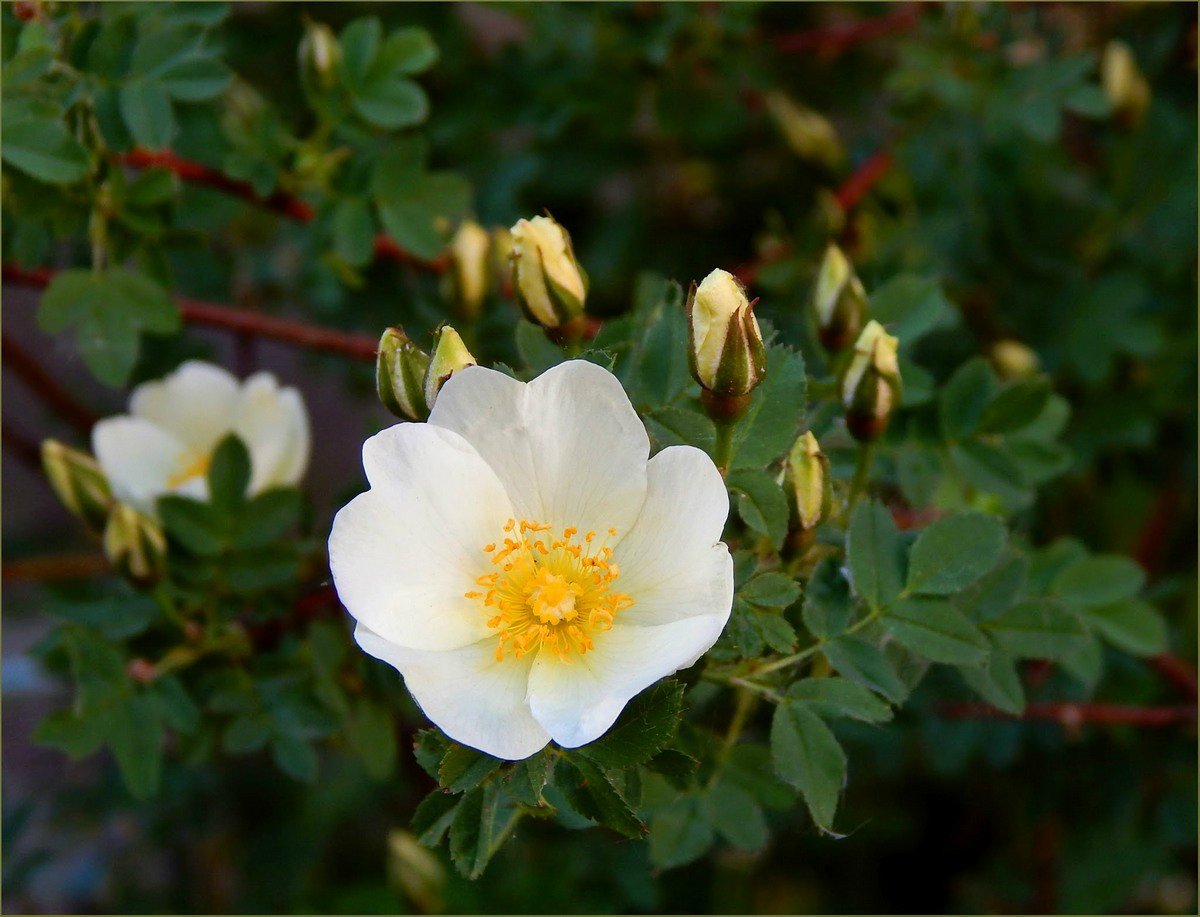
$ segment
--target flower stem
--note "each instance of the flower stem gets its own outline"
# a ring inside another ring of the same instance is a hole
[[[861,445],[858,455],[855,472],[852,481],[846,509],[846,518],[849,519],[858,500],[866,490],[870,471],[874,455],[875,445],[872,441]]]
[[[783,669],[802,661],[817,653],[827,641],[820,638],[816,643],[794,654],[782,658],[756,669],[753,674],[759,676]],[[876,608],[849,628],[843,633],[848,634],[855,633],[874,621],[880,616],[882,609]]]
[[[734,423],[730,422],[713,421],[716,434],[714,443],[713,456],[714,461],[721,472],[725,475],[731,460],[733,439]]]

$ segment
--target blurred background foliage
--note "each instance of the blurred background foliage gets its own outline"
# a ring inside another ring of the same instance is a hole
[[[899,301],[907,408],[880,470],[882,487],[910,506],[973,505],[1014,515],[1031,546],[1075,538],[1092,551],[1131,554],[1148,573],[1147,595],[1166,616],[1170,647],[1193,660],[1196,641],[1196,9],[1190,4],[125,4],[4,4],[4,265],[132,264],[159,289],[128,297],[113,346],[98,346],[86,303],[67,310],[87,370],[110,385],[156,377],[187,355],[221,356],[220,344],[154,324],[160,290],[376,335],[387,324],[424,335],[446,316],[437,264],[454,221],[471,212],[487,227],[546,209],[569,228],[592,283],[589,312],[627,313],[647,270],[687,283],[719,265],[738,270],[762,298],[757,313],[824,370],[806,313],[825,240],[839,237],[881,313]],[[73,762],[29,753],[25,710],[61,707],[66,696],[13,652],[5,653],[5,725],[4,906],[13,911],[607,912],[1195,911],[1196,901],[1196,751],[1194,729],[945,718],[938,703],[963,693],[948,671],[933,670],[888,729],[838,722],[852,771],[835,841],[791,811],[768,812],[775,838],[757,853],[722,845],[690,865],[663,870],[652,845],[528,818],[478,881],[469,883],[402,831],[431,783],[407,750],[421,718],[391,673],[356,657],[350,677],[372,684],[341,744],[309,745],[338,727],[321,705],[273,705],[236,685],[206,686],[237,717],[262,702],[275,719],[244,737],[247,755],[223,760],[183,737],[180,757],[139,778],[162,786],[148,801],[132,799],[108,757]],[[981,354],[1004,376],[1007,341],[1027,344],[1071,409],[1063,427],[1006,452],[964,427],[959,445],[945,408],[997,385]],[[5,588],[5,631],[43,635],[46,610],[88,627],[35,650],[53,672],[106,653],[86,636],[138,634],[138,602],[89,582],[33,586],[14,577]],[[305,358],[314,386],[342,393],[312,405],[318,441],[325,413],[351,412],[340,474],[314,469],[314,504],[284,507],[277,522],[322,538],[329,512],[351,494],[357,443],[381,423],[368,370],[330,356]],[[280,644],[268,622],[296,578],[320,580],[292,554],[253,567],[257,636],[277,654],[280,676],[249,691],[288,690],[297,670],[311,673],[303,690],[335,709],[325,673],[342,663],[334,623],[318,622],[308,642]],[[1173,693],[1144,661],[1097,648],[1098,700],[1168,704]],[[513,347],[514,310],[491,307],[472,331],[479,362],[535,363]],[[137,149],[163,150],[246,184],[234,195],[163,169],[106,168],[108,156],[145,168]],[[1105,93],[1100,56],[1112,38],[1129,46],[1150,90],[1143,100]],[[4,526],[5,559],[43,555],[74,528],[54,509],[51,525]],[[1030,700],[1088,697],[1085,683],[1044,667],[1028,685]],[[162,688],[163,718],[182,734],[198,712]],[[339,35],[342,60],[334,78],[321,64],[318,22]],[[112,411],[119,402],[70,365],[85,401]],[[836,134],[813,130],[805,109],[823,114]],[[59,28],[74,36],[64,56],[51,41]],[[217,564],[237,563],[235,542],[218,550]],[[398,740],[384,710],[403,709]],[[928,446],[937,425],[952,449]],[[91,739],[51,735],[61,749]],[[380,231],[403,251],[379,252]],[[247,205],[245,188],[273,206]]]

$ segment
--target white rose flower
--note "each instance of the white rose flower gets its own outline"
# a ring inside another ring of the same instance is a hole
[[[207,473],[215,446],[230,433],[236,433],[247,446],[253,468],[248,493],[255,494],[271,487],[296,484],[307,468],[310,449],[309,421],[301,396],[293,387],[280,387],[273,374],[261,371],[242,382],[220,366],[198,361],[187,361],[163,379],[138,386],[131,395],[129,414],[103,419],[92,430],[93,451],[117,499],[153,515],[157,498],[168,493],[207,500]]]
[[[531,756],[551,741],[574,748],[602,736],[632,697],[661,678],[694,663],[716,641],[730,615],[733,592],[732,558],[720,538],[729,508],[724,482],[709,456],[692,446],[671,446],[649,459],[649,437],[615,376],[587,361],[569,361],[526,384],[481,366],[466,367],[445,383],[427,424],[399,424],[369,438],[362,451],[370,488],[337,513],[328,546],[338,596],[357,621],[355,639],[365,651],[397,668],[423,711],[452,739],[498,757],[515,760]]]

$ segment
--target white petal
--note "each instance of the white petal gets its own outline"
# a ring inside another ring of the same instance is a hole
[[[143,384],[134,390],[130,403],[131,413],[173,433],[183,443],[201,453],[207,453],[233,428],[234,414],[239,397],[239,382],[234,376],[219,366],[199,361],[188,361],[162,380]]]
[[[427,424],[454,431],[464,437],[493,469],[505,486],[518,518],[540,519],[544,516],[530,442],[525,426],[526,384],[503,373],[480,366],[468,366],[453,375],[440,390]]]
[[[634,521],[644,499],[649,442],[646,431],[615,375],[588,361],[574,360],[553,367],[524,387],[500,373],[473,367],[456,374],[441,391],[428,423],[457,431],[469,440],[502,479],[519,514],[560,528],[571,527],[602,532],[614,526],[622,538]]]
[[[493,641],[472,644],[455,650],[432,652],[397,647],[360,624],[355,629],[355,639],[363,650],[395,667],[404,677],[406,686],[425,714],[452,739],[499,758],[518,761],[534,754],[548,743],[549,735],[533,718],[526,699],[532,655],[518,661],[509,657],[500,662],[495,659]]]
[[[627,536],[617,545],[614,557],[621,572],[615,588],[632,596],[635,604],[621,612],[620,621],[627,625],[658,625],[694,615],[718,615],[727,621],[732,605],[733,590],[732,559],[720,538],[730,508],[725,484],[713,461],[701,450],[688,446],[675,446],[663,450],[649,462],[647,496],[640,515]]]
[[[252,495],[270,487],[294,484],[306,469],[310,445],[307,414],[297,391],[292,388],[280,388],[274,375],[263,372],[248,378],[242,389],[232,422],[234,430],[246,444],[252,460],[252,474],[249,491]]]
[[[717,640],[725,620],[712,615],[693,617],[658,626],[634,627],[617,624],[609,631],[594,636],[595,648],[565,663],[546,651],[539,652],[530,674],[529,701],[534,717],[559,745],[570,748],[591,742],[608,730],[630,699],[655,682],[677,670],[691,665]]]
[[[175,436],[145,419],[124,415],[100,420],[92,429],[93,451],[117,499],[153,515],[155,498],[171,490],[168,482],[186,465],[186,448]],[[190,491],[179,489],[191,496],[204,497],[207,484],[202,476],[187,482],[193,485]],[[195,492],[197,482],[201,492]]]
[[[363,448],[364,469],[373,488],[355,498],[336,515],[329,541],[330,564],[339,598],[356,619],[392,643],[415,649],[447,651],[496,634],[485,625],[489,616],[478,600],[465,598],[465,593],[479,589],[475,579],[493,569],[483,546],[498,539],[512,510],[501,483],[481,457],[456,433],[423,424],[398,424],[368,439]]]

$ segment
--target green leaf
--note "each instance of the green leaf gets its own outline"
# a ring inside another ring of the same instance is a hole
[[[437,257],[445,249],[446,238],[442,223],[451,224],[468,209],[471,197],[471,187],[461,175],[444,173],[419,173],[404,183],[389,186],[376,202],[380,220],[385,230],[396,243],[418,257],[430,259]]]
[[[409,827],[417,836],[419,843],[429,847],[434,847],[439,844],[450,827],[460,801],[459,797],[436,789],[427,795],[415,809]]]
[[[438,49],[432,38],[426,30],[418,27],[405,27],[391,33],[378,57],[384,66],[408,75],[418,74],[428,69],[438,60]]]
[[[162,612],[156,601],[150,596],[139,594],[121,594],[93,600],[46,600],[42,608],[55,617],[96,629],[107,639],[113,641],[123,641],[142,633],[161,616]]]
[[[157,81],[170,97],[178,101],[191,102],[207,101],[219,95],[230,83],[232,75],[230,70],[221,60],[214,58],[195,58],[183,62],[173,67]]]
[[[237,434],[230,433],[219,442],[213,452],[207,478],[211,504],[218,513],[230,514],[241,505],[250,482],[252,469],[250,455],[244,443]]]
[[[776,776],[770,750],[765,744],[744,742],[736,745],[729,750],[725,765],[725,775],[731,780],[750,792],[758,802],[766,808],[781,811],[789,810],[794,806],[796,799],[796,789]]]
[[[71,184],[83,178],[89,171],[89,159],[86,151],[57,119],[39,118],[18,119],[5,117],[3,121],[3,143],[0,147],[0,157],[7,164],[40,181],[53,184]]]
[[[341,56],[339,61],[343,78],[352,91],[364,81],[377,56],[382,38],[382,25],[377,17],[355,19],[346,25],[340,35]]]
[[[695,796],[682,796],[653,811],[649,828],[649,852],[651,863],[658,868],[665,869],[684,865],[702,856],[711,846],[714,840],[714,834],[708,820],[701,811],[699,798]]]
[[[1014,553],[1003,559],[990,571],[954,596],[952,600],[957,607],[977,620],[986,622],[995,619],[1011,608],[1025,589],[1028,581],[1029,562],[1025,556]]]
[[[1004,547],[1006,534],[1003,523],[996,517],[976,512],[967,512],[938,520],[921,532],[910,552],[906,591],[920,594],[947,595],[965,587],[992,568]]]
[[[438,781],[443,788],[452,792],[462,792],[476,787],[494,773],[503,763],[500,759],[464,745],[455,743],[451,745],[442,758],[438,770]]]
[[[192,499],[175,495],[167,495],[158,499],[158,511],[167,535],[193,554],[210,557],[219,555],[224,549],[225,541],[222,527],[212,508],[208,505]]]
[[[642,692],[629,702],[615,724],[598,740],[580,748],[578,752],[605,768],[622,768],[642,763],[661,750],[673,738],[682,715],[683,697],[683,684],[673,679],[665,679]]]
[[[901,274],[893,277],[870,295],[870,312],[872,317],[887,327],[889,333],[897,337],[902,347],[908,348],[927,333],[937,328],[952,325],[956,319],[956,312],[946,298],[939,283],[935,279],[909,274]]]
[[[1041,376],[1014,384],[1003,390],[987,404],[980,417],[978,432],[984,434],[1010,434],[1020,431],[1037,420],[1045,408],[1052,393],[1048,377]]]
[[[731,469],[761,469],[784,454],[799,435],[806,408],[806,378],[803,357],[784,345],[774,345],[768,349],[766,378],[753,393],[747,411],[734,427]]]
[[[229,723],[222,735],[222,746],[229,754],[243,754],[255,751],[265,746],[270,737],[271,727],[268,717],[260,710],[237,717]]]
[[[1087,632],[1077,616],[1052,599],[1035,599],[1020,603],[982,626],[1010,654],[1020,657],[1058,660],[1079,651],[1087,636]]]
[[[1163,652],[1166,648],[1167,636],[1165,623],[1160,613],[1152,605],[1140,600],[1125,600],[1098,607],[1089,607],[1081,613],[1110,643],[1136,656],[1146,656]]]
[[[547,369],[563,361],[564,357],[563,351],[546,337],[545,332],[540,326],[521,318],[517,323],[515,335],[517,350],[523,364],[532,376],[539,375]]]
[[[658,753],[645,763],[647,769],[666,778],[669,783],[677,789],[687,789],[691,784],[698,771],[699,761],[690,755],[673,748],[668,748]]]
[[[965,683],[987,702],[1015,716],[1023,711],[1025,704],[1025,695],[1020,676],[1017,670],[1014,657],[998,646],[993,646],[982,666],[961,666],[958,670]]]
[[[986,408],[995,395],[998,385],[995,375],[988,362],[983,357],[976,357],[966,362],[953,373],[942,389],[939,404],[941,431],[946,440],[953,441],[969,437],[978,430]]]
[[[424,729],[417,733],[414,740],[414,756],[421,767],[432,779],[438,780],[441,762],[450,748],[452,743],[444,734],[435,729]]]
[[[789,689],[786,696],[788,702],[805,703],[815,713],[823,717],[849,717],[870,723],[883,722],[892,719],[892,712],[889,706],[860,684],[845,678],[831,677],[827,678],[806,678],[794,683]]]
[[[277,766],[288,775],[304,783],[312,784],[317,780],[318,764],[316,752],[308,741],[293,734],[276,734],[271,743],[271,755]]]
[[[1140,592],[1145,580],[1145,574],[1141,567],[1128,557],[1117,555],[1097,555],[1082,558],[1059,573],[1051,585],[1051,592],[1074,604],[1085,607],[1108,605],[1132,598]]]
[[[554,758],[548,748],[514,764],[505,776],[505,789],[515,800],[529,806],[537,807],[545,805],[543,791],[552,773]]]
[[[831,638],[845,631],[849,624],[851,612],[851,602],[849,584],[842,572],[839,561],[830,555],[820,560],[808,580],[802,612],[805,624],[814,635],[823,638]]]
[[[264,491],[247,502],[239,515],[233,539],[233,546],[242,549],[262,547],[281,538],[297,526],[301,508],[302,497],[297,489],[280,487]]]
[[[363,119],[376,126],[391,130],[409,127],[422,122],[428,117],[429,109],[428,97],[418,84],[410,80],[387,75],[375,79],[361,86],[352,95],[351,99],[354,109]]]
[[[908,690],[891,663],[878,647],[861,637],[853,634],[844,634],[822,645],[821,651],[836,671],[864,686],[885,696],[894,703],[902,703],[908,695]]]
[[[395,768],[397,753],[397,737],[395,723],[388,710],[380,703],[365,697],[358,700],[351,709],[345,724],[345,735],[350,746],[360,757],[369,775],[376,780],[384,780],[391,776]]]
[[[513,804],[501,791],[497,781],[492,781],[466,793],[457,807],[450,828],[450,850],[453,861],[461,874],[470,879],[476,879],[482,874],[493,855],[497,852],[521,814]]]
[[[109,289],[108,295],[130,313],[134,323],[139,329],[156,334],[172,334],[179,330],[181,323],[180,309],[163,287],[146,275],[121,268],[114,268],[104,274],[105,282]],[[109,308],[113,308],[114,302],[109,302]]]
[[[903,582],[903,564],[900,541],[891,513],[877,501],[861,502],[854,510],[847,533],[846,552],[851,581],[855,591],[874,609],[885,607],[900,594]]]
[[[769,837],[768,827],[762,809],[749,791],[728,779],[718,779],[701,798],[701,809],[705,818],[715,831],[736,848],[748,851],[759,850],[765,846]]]
[[[787,500],[780,486],[771,475],[762,471],[741,470],[731,472],[727,479],[727,487],[739,495],[737,503],[738,513],[746,524],[769,539],[773,547],[779,548],[787,534],[788,514]]]
[[[135,798],[146,799],[157,791],[161,776],[164,734],[160,709],[152,697],[139,693],[108,709],[102,720],[105,738],[112,750],[125,785]]]
[[[787,608],[799,597],[801,589],[798,583],[788,575],[775,572],[767,572],[754,577],[740,590],[739,597],[743,600],[752,604],[769,608]]]
[[[937,599],[916,599],[903,599],[888,609],[883,619],[885,627],[899,642],[919,655],[936,662],[955,664],[969,664],[982,662],[986,657],[989,643],[976,626],[946,601]]]
[[[125,84],[120,90],[118,97],[120,110],[125,124],[134,140],[140,145],[152,150],[160,150],[169,146],[175,132],[175,123],[170,100],[165,88],[156,82],[136,81]]]
[[[647,829],[606,771],[584,755],[572,755],[562,760],[563,767],[556,778],[555,784],[579,813],[628,837],[636,839],[645,835]]]
[[[770,743],[776,773],[784,780],[799,789],[814,820],[820,828],[830,832],[846,772],[846,758],[836,739],[825,723],[804,704],[786,702],[778,705],[774,713],[770,734]]]
[[[375,233],[375,226],[368,202],[359,198],[346,198],[338,202],[333,212],[331,227],[334,251],[349,265],[360,267],[370,262],[373,252]]]
[[[106,739],[104,722],[93,714],[76,712],[70,708],[51,712],[38,723],[32,737],[35,743],[60,750],[74,759],[80,759],[93,753],[103,745]]]
[[[57,274],[43,295],[38,314],[39,323],[45,331],[58,334],[73,326],[76,344],[91,372],[104,383],[115,386],[124,384],[136,362],[141,330],[167,334],[177,329],[179,324],[179,309],[162,288],[148,278],[120,269],[99,273],[81,269],[72,269]]]
[[[179,733],[190,734],[196,731],[201,723],[201,711],[192,699],[178,677],[172,674],[167,674],[156,679],[147,689],[147,693],[155,701],[164,722]]]

